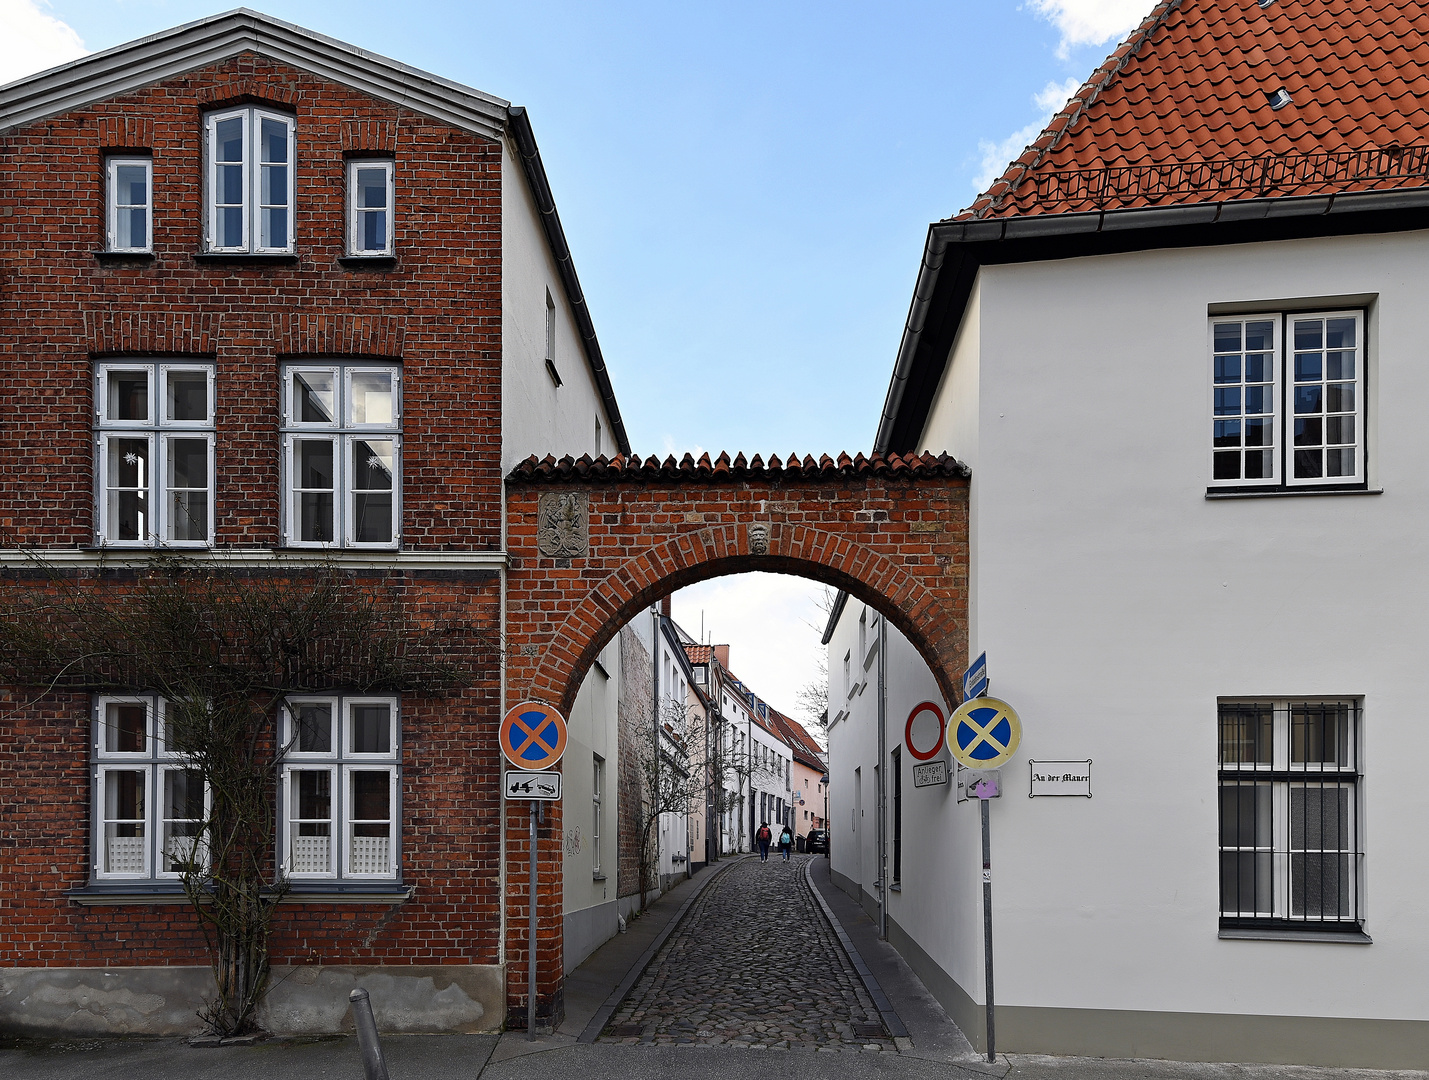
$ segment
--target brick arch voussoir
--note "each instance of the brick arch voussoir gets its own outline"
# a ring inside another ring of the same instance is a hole
[[[878,610],[914,645],[932,670],[949,705],[959,700],[956,677],[965,659],[965,627],[955,608],[905,568],[872,548],[841,535],[803,525],[794,527],[775,525],[771,530],[768,553],[752,554],[739,525],[716,526],[680,535],[646,549],[593,585],[552,636],[553,649],[547,649],[530,682],[530,695],[550,701],[568,715],[586,670],[618,631],[644,607],[679,589],[711,578],[752,571],[784,573],[818,580],[847,592]]]

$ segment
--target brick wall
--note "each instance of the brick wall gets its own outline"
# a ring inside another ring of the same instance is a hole
[[[0,135],[0,405],[0,528],[9,543],[85,546],[93,542],[92,364],[98,356],[176,354],[217,359],[217,537],[219,544],[270,545],[279,541],[278,362],[288,356],[356,356],[401,359],[404,371],[403,544],[409,548],[499,547],[501,290],[501,152],[498,144],[273,61],[248,55]],[[202,116],[207,108],[247,101],[269,104],[296,114],[295,260],[196,259],[201,247]],[[344,253],[345,153],[374,150],[395,155],[397,264],[391,269],[347,269],[336,261]],[[120,149],[153,151],[155,259],[99,260],[93,253],[105,246],[104,156]]]

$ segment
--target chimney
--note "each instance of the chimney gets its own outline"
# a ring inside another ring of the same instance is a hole
[[[713,645],[714,654],[723,669],[729,671],[729,645]]]
[[[667,618],[671,617],[671,597],[667,595],[660,602],[660,614]]]

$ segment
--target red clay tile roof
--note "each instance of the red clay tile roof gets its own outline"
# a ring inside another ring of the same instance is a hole
[[[1420,0],[1276,0],[1263,9],[1253,0],[1164,0],[1079,90],[1023,155],[958,220],[993,218],[1299,195],[1320,195],[1429,186],[1429,7]],[[1290,103],[1273,109],[1270,96],[1283,88]]]
[[[968,467],[947,454],[873,454],[870,458],[861,453],[852,457],[843,452],[836,458],[791,455],[783,461],[775,454],[766,461],[757,454],[747,461],[741,452],[732,461],[726,452],[712,460],[707,452],[696,461],[688,452],[682,459],[617,455],[613,458],[565,457],[558,459],[550,455],[540,459],[534,455],[519,463],[511,472],[509,480],[571,479],[617,481],[694,480],[778,476],[813,479],[872,474],[884,476],[970,476]]]
[[[822,767],[822,762],[819,757],[824,751],[801,724],[789,717],[771,708],[771,716],[783,734],[786,741],[796,753],[803,752],[806,757],[810,757]]]
[[[684,650],[690,663],[695,664],[708,663],[714,657],[714,647],[710,645],[698,645],[684,644]]]

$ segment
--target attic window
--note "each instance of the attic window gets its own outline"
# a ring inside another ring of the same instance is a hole
[[[1272,92],[1265,92],[1268,102],[1273,110],[1278,110],[1290,104],[1292,99],[1288,92],[1284,88],[1279,88]]]

